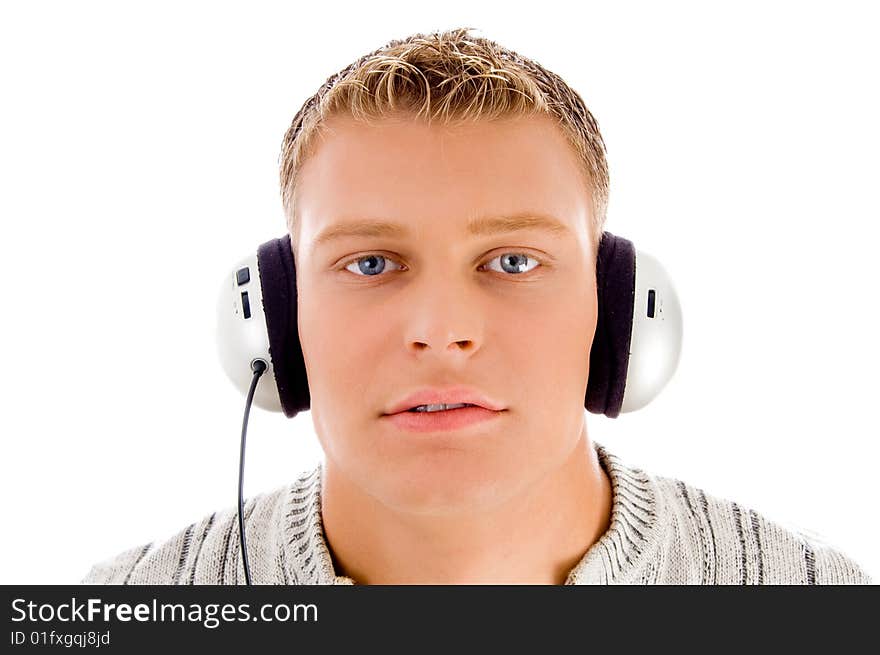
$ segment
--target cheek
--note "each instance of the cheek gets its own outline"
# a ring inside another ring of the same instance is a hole
[[[503,319],[503,325],[496,328],[498,337],[507,341],[509,351],[516,353],[517,358],[524,358],[535,363],[537,370],[547,371],[552,375],[554,369],[561,366],[564,371],[582,367],[584,358],[587,362],[597,319],[597,311],[595,297],[578,288],[569,291],[556,293],[552,296],[543,296],[532,305],[518,307]]]
[[[387,355],[388,331],[387,321],[374,312],[353,311],[350,305],[343,302],[329,290],[323,293],[313,286],[306,294],[300,296],[298,302],[299,339],[301,344],[314,408],[319,411],[320,401],[332,402],[336,414],[343,419],[349,412],[343,408],[352,407],[352,416],[358,408],[363,415],[363,401],[375,397],[383,357]]]
[[[519,326],[516,330],[502,330],[495,333],[503,345],[501,349],[504,357],[498,361],[504,366],[507,379],[522,385],[529,420],[558,422],[562,416],[570,415],[580,417],[583,410],[589,371],[589,357],[597,318],[595,297],[582,289],[574,289],[555,298],[542,298],[540,311],[535,307],[532,311],[520,312],[521,319],[510,324]]]

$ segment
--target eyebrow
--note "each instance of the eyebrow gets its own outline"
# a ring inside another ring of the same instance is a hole
[[[478,217],[469,222],[466,230],[468,234],[475,236],[488,236],[526,230],[539,230],[544,231],[557,238],[572,234],[570,228],[557,218],[547,215],[531,212],[524,212],[511,215]],[[346,237],[390,237],[403,238],[411,235],[411,230],[404,225],[383,220],[363,219],[330,226],[319,234],[314,241],[315,248],[334,240]]]

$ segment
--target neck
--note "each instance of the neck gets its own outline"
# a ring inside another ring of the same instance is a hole
[[[612,502],[611,484],[588,437],[584,421],[577,445],[561,465],[502,504],[482,513],[439,518],[404,514],[389,507],[352,483],[327,459],[322,485],[322,518],[325,536],[337,574],[352,578],[356,584],[564,584],[569,572],[609,527]]]

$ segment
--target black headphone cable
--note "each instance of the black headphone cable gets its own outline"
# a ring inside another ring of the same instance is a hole
[[[254,373],[247,397],[242,427],[241,438],[238,495],[238,518],[241,548],[242,558],[247,586],[252,584],[247,552],[243,514],[243,483],[245,456],[246,435],[250,409],[257,384],[260,377],[267,368],[266,362],[261,359],[255,359],[251,364],[251,368]]]

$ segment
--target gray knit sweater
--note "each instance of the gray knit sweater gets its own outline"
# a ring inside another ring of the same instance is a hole
[[[613,492],[611,526],[569,573],[565,584],[872,584],[868,575],[856,562],[815,535],[795,528],[786,528],[737,503],[712,496],[678,480],[652,475],[626,465],[593,440],[601,464],[610,477]],[[292,483],[248,500],[245,507],[248,552],[253,584],[357,584],[350,578],[336,575],[324,537],[321,515],[321,464]],[[235,507],[197,520],[165,541],[138,546],[93,566],[82,584],[245,584]]]

